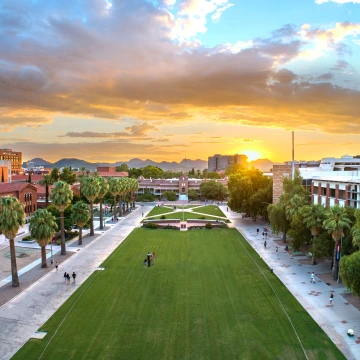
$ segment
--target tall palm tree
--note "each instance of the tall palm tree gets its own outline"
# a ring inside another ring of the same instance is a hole
[[[355,225],[353,226],[351,230],[351,234],[353,239],[353,245],[356,246],[360,247],[360,211],[358,208],[356,211],[355,209],[354,215],[356,219]]]
[[[21,226],[23,226],[25,222],[24,206],[19,202],[17,198],[12,197],[8,196],[1,197],[0,206],[0,233],[4,234],[9,240],[10,244],[11,265],[12,279],[12,287],[19,287],[19,279],[17,270],[16,257],[15,245],[14,240]]]
[[[116,200],[117,196],[120,191],[120,183],[117,178],[110,178],[109,183],[109,190],[112,195],[113,195],[114,199],[114,210],[113,214],[114,216],[114,220],[116,217],[116,206],[117,208]]]
[[[100,229],[102,229],[104,228],[103,221],[103,199],[109,190],[109,185],[107,181],[102,177],[98,177],[99,181],[100,189],[97,197],[99,198],[100,208]]]
[[[78,245],[82,245],[82,230],[84,226],[91,217],[91,211],[89,205],[82,201],[79,201],[73,206],[72,211],[72,221],[76,223],[79,228],[79,234]]]
[[[51,213],[44,209],[38,209],[33,215],[30,220],[30,224],[29,229],[31,235],[37,242],[41,247],[42,264],[41,268],[47,268],[46,250],[46,246],[48,245],[55,233],[57,228],[56,219]]]
[[[98,195],[100,190],[100,186],[99,182],[98,177],[93,176],[89,176],[82,179],[81,184],[81,192],[87,199],[90,203],[91,216],[90,225],[90,236],[94,236],[94,232],[93,213],[93,204],[95,199]]]
[[[138,187],[138,180],[136,179],[131,179],[133,184],[132,191],[132,198],[133,202],[132,207],[135,208],[135,192],[137,191]]]
[[[314,246],[316,237],[320,232],[323,226],[323,223],[325,219],[325,210],[323,206],[319,205],[312,204],[310,205],[302,206],[301,213],[304,221],[307,228],[309,228],[313,237],[313,244]],[[313,249],[312,260],[312,265],[316,265],[316,253]]]
[[[50,174],[45,174],[47,175],[43,175],[43,177],[39,182],[39,183],[41,186],[45,186],[46,194],[46,207],[50,206],[49,205],[49,186],[51,186],[54,182],[54,180]]]
[[[333,270],[332,274],[334,279],[338,278],[339,265],[339,261],[336,256],[336,252],[339,241],[344,235],[344,230],[350,228],[351,221],[347,217],[346,209],[337,205],[330,208],[325,211],[325,215],[327,219],[323,223],[323,227],[328,230],[328,232],[332,234],[332,237],[335,242],[333,257]]]
[[[119,184],[119,193],[118,191],[119,199],[119,207],[120,215],[123,216],[123,206],[122,202],[124,193],[125,195],[126,189],[125,178],[118,178],[117,180]]]
[[[64,220],[64,212],[68,205],[70,204],[73,197],[73,193],[68,183],[62,181],[54,182],[54,186],[50,193],[50,197],[52,204],[59,210],[60,214],[61,239],[61,255],[66,255],[65,237]]]

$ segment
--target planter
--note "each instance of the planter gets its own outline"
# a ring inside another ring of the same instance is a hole
[[[26,241],[22,240],[18,240],[17,242],[29,244],[35,243],[37,241],[35,240],[24,240]]]

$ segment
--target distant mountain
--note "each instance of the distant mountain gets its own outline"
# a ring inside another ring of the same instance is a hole
[[[270,172],[270,170],[272,170],[274,164],[278,164],[266,159],[259,159],[249,162],[249,166],[250,168],[253,167],[263,172]]]
[[[207,168],[207,161],[198,159],[194,160],[187,159],[182,160],[180,163],[176,162],[166,162],[168,161],[156,162],[149,159],[143,160],[136,158],[132,159],[128,161],[119,161],[113,164],[104,162],[94,163],[88,162],[80,159],[74,158],[64,158],[54,163],[51,163],[45,160],[38,158],[36,158],[28,161],[35,163],[35,166],[41,166],[53,168],[57,167],[58,168],[67,167],[78,168],[85,167],[92,171],[96,169],[97,166],[118,166],[122,164],[127,164],[131,168],[141,168],[145,167],[149,165],[156,166],[164,170],[177,171],[188,171],[193,168],[202,170]]]

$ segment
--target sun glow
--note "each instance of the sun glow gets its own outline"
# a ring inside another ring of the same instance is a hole
[[[260,158],[261,158],[261,154],[259,152],[252,150],[245,150],[238,153],[240,154],[244,154],[248,156],[248,161],[251,161],[256,160]]]

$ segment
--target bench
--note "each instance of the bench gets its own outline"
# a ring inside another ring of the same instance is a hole
[[[292,254],[292,256],[302,256],[303,254],[303,252],[301,251],[294,251]]]

